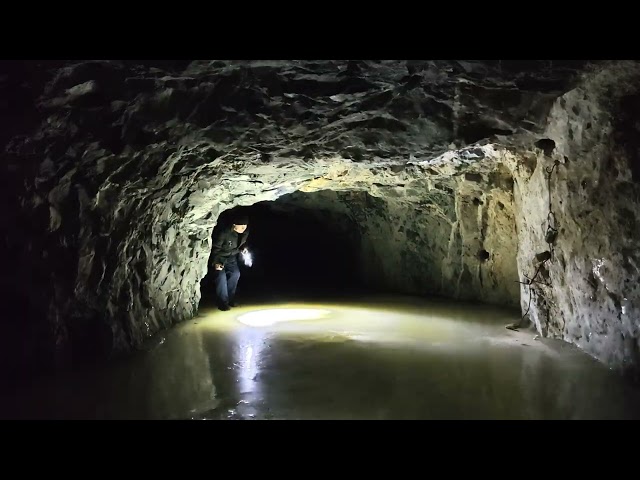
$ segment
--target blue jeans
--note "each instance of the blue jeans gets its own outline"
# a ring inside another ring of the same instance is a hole
[[[234,255],[225,261],[223,270],[215,271],[215,279],[217,300],[220,306],[226,306],[233,302],[235,297],[237,285],[240,277],[240,271],[238,265],[236,256]]]

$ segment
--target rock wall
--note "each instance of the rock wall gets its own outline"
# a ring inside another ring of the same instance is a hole
[[[524,273],[532,277],[540,262],[535,256],[550,250],[545,240],[550,197],[558,234],[552,249],[553,258],[543,263],[538,279],[541,283],[533,283],[529,317],[541,334],[563,339],[574,344],[611,367],[636,375],[640,364],[640,183],[638,153],[640,111],[638,107],[640,72],[637,62],[621,62],[614,67],[593,72],[581,85],[562,96],[554,105],[550,113],[546,130],[541,138],[553,141],[539,143],[543,148],[535,148],[528,154],[505,153],[505,162],[514,172],[518,235],[518,262],[521,272],[520,281],[527,282]],[[522,286],[522,312],[528,309],[530,287]]]
[[[378,201],[376,206],[362,208],[358,215],[362,236],[362,263],[366,277],[371,285],[384,290],[423,295],[428,294],[507,305],[518,305],[520,293],[515,281],[518,277],[516,258],[517,248],[512,195],[510,190],[488,183],[485,175],[473,173],[474,182],[460,181],[450,187],[439,185],[429,191],[420,200],[403,202],[398,200]]]

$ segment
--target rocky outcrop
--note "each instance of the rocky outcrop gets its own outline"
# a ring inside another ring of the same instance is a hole
[[[518,225],[518,263],[522,273],[531,276],[539,269],[538,280],[529,287],[523,287],[521,304],[540,333],[573,343],[611,367],[635,374],[640,363],[640,186],[638,172],[639,109],[637,100],[640,71],[637,63],[623,62],[588,75],[581,85],[562,96],[554,105],[549,116],[546,129],[534,153],[506,153],[505,164],[511,168],[515,181],[516,220]],[[545,238],[550,224],[557,232],[555,241],[549,245]],[[519,280],[528,282],[522,274]]]
[[[565,166],[557,168],[556,194],[566,197],[567,213],[557,211],[560,226],[553,264],[549,262],[550,291],[534,294],[529,316],[540,331],[574,341],[609,364],[618,366],[638,344],[638,321],[632,309],[634,285],[618,281],[610,294],[601,293],[614,310],[591,309],[599,300],[587,300],[582,281],[594,258],[604,259],[595,287],[605,291],[600,275],[635,268],[633,230],[638,206],[635,164],[624,163],[633,155],[607,134],[616,129],[628,136],[633,123],[613,127],[617,105],[601,105],[604,93],[588,93],[598,85],[633,96],[616,74],[609,83],[597,79],[617,71],[630,80],[636,73],[635,63],[619,63],[597,67],[576,87],[582,65],[535,62],[517,66],[504,62],[464,62],[198,61],[183,65],[152,65],[127,62],[83,62],[53,67],[33,101],[41,121],[25,119],[4,146],[6,212],[14,226],[3,233],[9,275],[3,277],[3,289],[16,311],[7,324],[8,338],[28,339],[19,345],[9,339],[3,353],[25,365],[62,363],[91,354],[127,351],[157,332],[196,314],[200,298],[199,283],[206,273],[211,232],[223,210],[301,192],[333,191],[322,194],[356,224],[361,234],[362,275],[376,286],[420,294],[432,293],[513,305],[527,301],[528,287],[516,284],[542,246],[540,214],[546,219],[543,168],[553,160],[575,162],[575,172],[568,178]],[[620,205],[609,217],[611,228],[628,228],[626,238],[617,230],[615,244],[595,234],[582,254],[568,243],[577,228],[603,229],[604,223],[584,223],[578,215],[592,201],[591,208]],[[577,334],[608,335],[596,322],[609,325],[617,310],[627,321],[624,341],[583,344]],[[606,191],[591,184],[608,165],[603,158],[615,158],[618,180],[608,180]],[[589,147],[590,164],[575,153]],[[580,143],[585,134],[596,147]],[[549,321],[541,314],[553,304]]]

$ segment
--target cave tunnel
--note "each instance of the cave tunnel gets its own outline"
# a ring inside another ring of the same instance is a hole
[[[241,277],[238,288],[238,298],[280,300],[297,298],[310,300],[338,295],[343,296],[363,291],[364,285],[360,276],[359,232],[357,223],[345,213],[340,214],[331,209],[332,205],[321,193],[296,193],[285,195],[274,201],[262,201],[251,206],[231,209],[221,215],[213,233],[214,237],[221,228],[229,228],[229,218],[240,211],[250,219],[249,247],[252,257],[252,265],[248,267],[240,261]],[[211,276],[207,274],[201,283],[202,305],[214,304],[214,287]],[[318,205],[319,209],[313,211],[309,204]]]
[[[0,237],[3,266],[0,292],[10,313],[3,318],[0,347],[0,418],[172,419],[640,419],[640,236],[640,190],[637,148],[640,63],[631,61],[334,60],[252,60],[100,61],[8,62],[0,65],[0,147],[3,163]],[[238,305],[217,309],[211,261],[212,242],[238,212],[248,217],[252,265],[239,265]]]

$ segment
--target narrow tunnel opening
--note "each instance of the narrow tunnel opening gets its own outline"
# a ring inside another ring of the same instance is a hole
[[[327,199],[334,196],[314,192],[310,193],[295,192],[284,196],[274,201],[262,201],[248,207],[235,208],[222,213],[212,234],[212,240],[223,229],[231,228],[234,216],[241,213],[249,218],[249,233],[248,244],[253,263],[249,267],[239,260],[240,277],[237,293],[239,299],[254,301],[274,301],[296,299],[316,299],[357,294],[364,291],[359,265],[359,226],[348,213],[339,209],[345,206],[339,203],[327,204]],[[215,288],[215,273],[211,267],[201,283],[202,306],[216,305]]]
[[[249,206],[237,207],[222,212],[212,233],[211,245],[222,230],[232,230],[232,220],[239,214],[250,219],[248,245],[252,258],[251,267],[243,264],[241,255],[236,256],[240,275],[234,303],[306,301],[354,298],[372,294],[454,298],[461,302],[481,300],[485,302],[516,307],[520,300],[520,291],[514,279],[518,278],[516,257],[517,241],[511,236],[509,242],[501,241],[501,225],[513,223],[513,206],[505,196],[502,209],[497,210],[501,222],[483,228],[482,237],[469,234],[462,236],[454,219],[456,201],[460,206],[460,215],[469,220],[476,217],[479,202],[475,193],[468,193],[463,199],[448,195],[432,196],[429,201],[417,207],[412,201],[374,196],[365,190],[334,191],[329,189],[309,192],[298,191],[284,195],[273,201],[261,201]],[[222,304],[216,293],[216,278],[220,279],[220,274],[213,269],[213,253],[206,253],[209,257],[207,272],[200,284],[200,307],[205,308]],[[461,261],[451,262],[451,254],[460,257]]]

